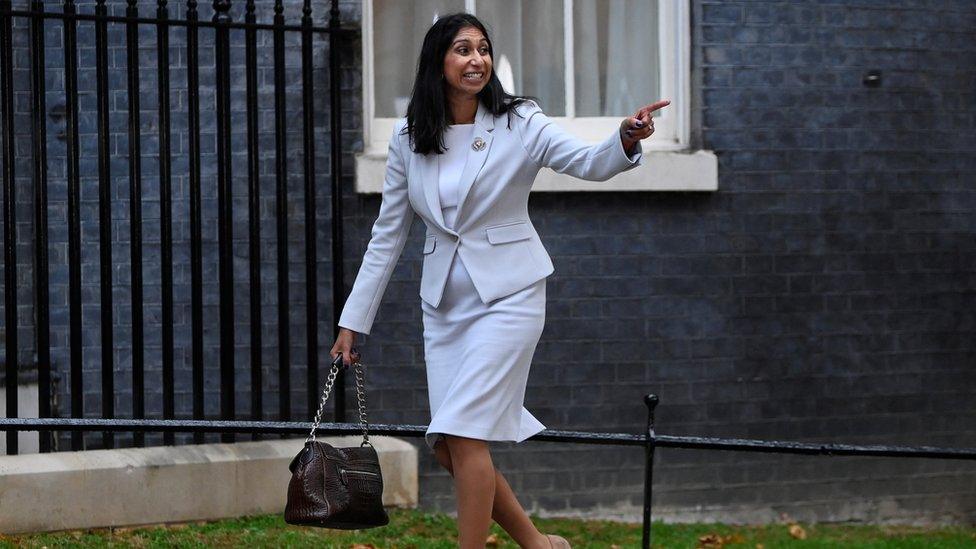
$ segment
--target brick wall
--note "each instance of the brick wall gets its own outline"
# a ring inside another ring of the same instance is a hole
[[[548,287],[547,324],[530,377],[525,405],[550,428],[640,433],[647,418],[642,395],[659,394],[658,433],[844,443],[976,446],[976,237],[974,106],[976,11],[969,2],[696,2],[692,4],[695,141],[719,156],[719,191],[708,193],[678,192],[534,193],[529,211],[557,267]],[[793,456],[663,449],[656,454],[654,516],[671,520],[778,520],[781,512],[802,520],[972,521],[976,513],[976,479],[967,463],[945,461]],[[642,503],[642,451],[542,443],[498,444],[493,458],[531,512],[639,517]],[[417,295],[422,222],[417,221],[365,348],[385,420],[428,422]],[[362,253],[381,200],[374,196],[350,199],[349,255]],[[450,479],[431,458],[424,461],[422,504],[449,511],[455,507]],[[883,71],[880,88],[864,87],[862,77],[870,68]]]

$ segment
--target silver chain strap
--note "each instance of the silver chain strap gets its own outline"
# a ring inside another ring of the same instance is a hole
[[[358,360],[354,364],[356,375],[356,382],[359,414],[360,418],[360,423],[363,433],[363,441],[360,445],[371,444],[368,439],[368,423],[366,417],[367,411],[365,387],[365,370],[362,364]],[[317,412],[314,418],[313,424],[310,433],[304,442],[315,441],[315,432],[320,423],[326,402],[331,392],[342,361],[340,354],[337,361],[332,363],[332,367],[328,375]]]

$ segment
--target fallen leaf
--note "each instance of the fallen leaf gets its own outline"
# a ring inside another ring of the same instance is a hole
[[[698,548],[707,548],[705,549],[719,548],[723,546],[722,536],[712,533],[698,537],[698,544],[699,542]]]
[[[486,543],[485,541],[486,546],[498,546],[499,542],[498,536],[495,534],[490,534],[486,539]]]
[[[367,544],[355,543],[351,545],[349,549],[376,549],[374,545],[370,544]]]
[[[745,540],[741,534],[736,532],[725,536],[713,533],[698,537],[699,546],[698,544],[697,549],[715,549],[723,547],[728,544],[739,543],[743,543]]]
[[[806,531],[798,524],[791,524],[788,529],[789,533],[793,538],[798,539],[806,539],[807,537]]]

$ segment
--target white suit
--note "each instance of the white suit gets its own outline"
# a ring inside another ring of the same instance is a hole
[[[631,158],[626,155],[617,128],[600,143],[589,144],[562,129],[543,113],[538,104],[530,100],[515,108],[518,114],[511,114],[511,128],[507,127],[507,114],[494,117],[479,101],[473,136],[484,141],[484,148],[472,148],[459,182],[459,195],[454,230],[445,225],[438,195],[438,164],[436,154],[420,155],[409,149],[409,136],[400,134],[407,120],[399,119],[391,136],[381,206],[359,271],[337,325],[368,335],[388,282],[404,246],[415,212],[426,223],[420,296],[429,306],[438,307],[455,252],[459,254],[482,301],[486,303],[521,290],[554,272],[553,264],[530,220],[527,209],[529,192],[538,172],[543,166],[585,180],[602,181],[641,164],[642,149],[639,141]]]

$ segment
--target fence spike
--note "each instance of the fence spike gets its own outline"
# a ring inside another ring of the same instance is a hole
[[[212,6],[214,11],[213,22],[229,22],[231,18],[230,17],[229,12],[231,5],[231,0],[214,0]]]

